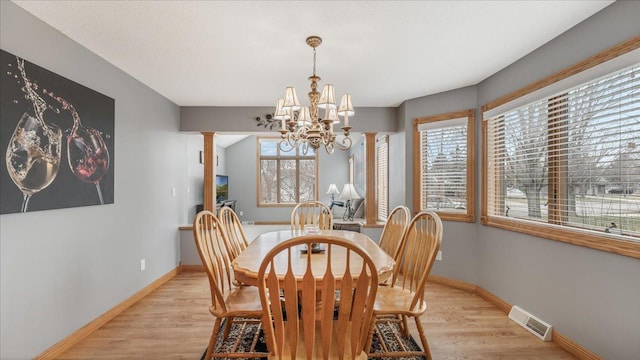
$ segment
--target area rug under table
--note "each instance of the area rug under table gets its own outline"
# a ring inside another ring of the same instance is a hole
[[[229,352],[232,347],[236,345],[236,341],[238,337],[242,338],[237,347],[235,352],[243,352],[248,350],[253,342],[257,339],[255,351],[260,352],[266,352],[267,350],[264,337],[259,323],[253,324],[233,324],[228,339],[224,341],[222,339],[222,331],[219,335],[216,344],[217,352]],[[377,324],[377,330],[374,334],[372,341],[371,352],[375,353],[382,352],[383,346],[378,336],[383,336],[388,351],[421,351],[420,347],[412,337],[405,338],[396,323],[382,322]],[[394,359],[403,360],[427,360],[422,356],[412,356],[410,357],[372,357],[369,359],[375,359],[390,360]],[[226,360],[231,358],[216,357],[215,360]],[[206,348],[203,354],[201,360],[205,358],[206,352]],[[259,358],[250,358],[254,360]],[[261,359],[267,359],[266,357]],[[238,358],[233,359],[238,360]]]

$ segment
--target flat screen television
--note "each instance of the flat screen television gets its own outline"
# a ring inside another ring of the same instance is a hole
[[[216,175],[216,202],[219,203],[229,199],[228,192],[228,176],[226,175]]]

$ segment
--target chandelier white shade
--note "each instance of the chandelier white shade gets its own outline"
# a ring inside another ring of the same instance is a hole
[[[323,85],[322,92],[317,91],[318,82],[322,79],[316,73],[316,48],[323,42],[319,36],[311,36],[306,39],[306,43],[313,48],[313,74],[309,77],[311,90],[308,94],[309,98],[309,106],[301,106],[295,88],[290,86],[286,88],[284,98],[278,100],[273,118],[281,121],[281,134],[280,149],[285,152],[301,145],[302,152],[306,154],[310,146],[315,151],[323,145],[328,154],[333,154],[336,147],[342,150],[348,150],[352,144],[350,137],[349,117],[355,115],[350,94],[342,95],[340,106],[336,106],[336,98],[334,86],[330,84]],[[344,126],[341,127],[344,137],[341,142],[337,142],[334,126],[340,123],[340,117],[344,117]],[[319,109],[324,109],[324,115],[320,118]]]

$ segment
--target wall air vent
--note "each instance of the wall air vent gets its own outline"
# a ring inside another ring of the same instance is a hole
[[[539,319],[517,306],[513,306],[509,314],[509,318],[511,319],[529,331],[536,336],[545,341],[551,341],[552,337],[552,326]]]

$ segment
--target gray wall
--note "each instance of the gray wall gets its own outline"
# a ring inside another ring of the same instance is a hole
[[[227,166],[227,172],[229,176],[229,198],[237,200],[236,211],[239,216],[240,210],[244,213],[240,217],[242,221],[271,222],[286,222],[290,221],[291,207],[257,207],[257,188],[256,184],[257,174],[256,163],[257,159],[257,143],[256,136],[250,136],[226,148]],[[330,183],[335,183],[341,189],[342,185],[348,181],[348,152],[336,150],[333,155],[329,155],[321,148],[318,160],[318,187],[319,201],[330,202],[330,196],[326,192]]]
[[[561,333],[607,359],[638,359],[640,353],[640,260],[600,251],[484,226],[476,225],[474,229],[478,243],[475,249],[479,263],[478,284],[511,304],[516,304],[549,322]],[[479,106],[560,70],[632,37],[640,34],[640,1],[618,1],[480,84],[478,102]]]
[[[227,169],[226,171],[227,166],[226,161],[226,148],[224,148],[220,146],[216,146],[216,159],[217,165],[216,170],[216,174],[227,175]]]
[[[195,205],[203,203],[203,195],[204,165],[200,163],[199,156],[199,152],[203,150],[203,137],[200,133],[184,134],[185,140],[184,162],[186,166],[185,179],[185,193],[183,219],[185,219],[184,224],[191,224],[195,216]]]
[[[389,212],[398,205],[407,205],[412,204],[412,200],[406,196],[407,187],[413,186],[411,181],[410,185],[407,181],[407,166],[412,166],[407,164],[407,152],[405,146],[406,137],[405,112],[405,104],[403,103],[396,109],[397,129],[397,133],[391,134],[389,136]]]
[[[181,118],[180,131],[195,131],[238,132],[270,132],[270,130],[257,126],[256,117],[262,117],[275,111],[274,107],[180,107]],[[358,131],[366,127],[367,131],[388,132],[396,132],[396,113],[394,108],[372,107],[355,107],[355,116],[348,120],[354,131]],[[277,132],[280,128],[277,124],[271,132]]]
[[[404,127],[405,177],[405,205],[413,209],[413,122],[416,118],[475,108],[477,101],[477,87],[473,86],[424,97],[408,100],[403,104],[401,112],[402,116],[400,120]],[[443,239],[441,247],[443,261],[437,261],[432,270],[433,274],[477,284],[478,280],[477,276],[480,260],[477,255],[478,251],[478,244],[476,240],[478,225],[469,223],[447,221],[443,221]]]
[[[182,149],[186,147],[184,135],[179,133],[179,108],[110,64],[8,1],[0,1],[0,48],[115,99],[115,204],[24,213],[0,215],[0,359],[27,359],[35,356],[112,308],[177,266],[179,259],[177,227],[184,221],[182,211],[185,168]],[[146,258],[147,270],[141,273],[139,269],[141,258]],[[171,197],[172,186],[177,188],[177,197]]]
[[[183,214],[183,225],[192,224],[196,213],[196,205],[203,204],[204,194],[203,184],[204,182],[204,164],[200,162],[200,152],[204,150],[204,139],[202,134],[198,133],[185,133],[184,136],[186,140],[186,150],[184,154],[184,160],[187,170],[185,173],[185,181],[186,185],[184,190],[185,194]],[[217,157],[217,161],[216,174],[226,175],[226,149],[220,146],[216,146],[215,153]]]

